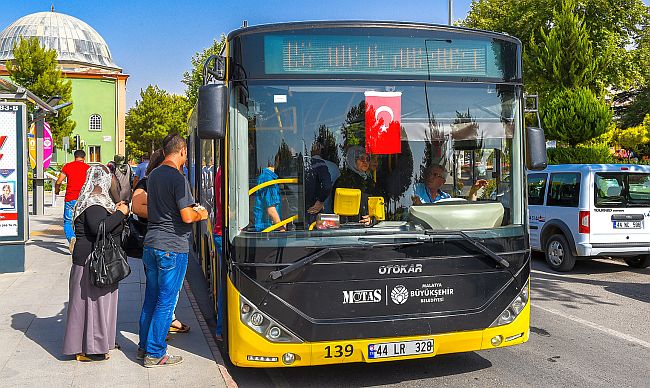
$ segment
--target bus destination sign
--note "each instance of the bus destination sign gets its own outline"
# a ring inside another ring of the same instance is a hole
[[[499,42],[480,40],[426,40],[422,38],[374,37],[368,36],[268,35],[265,39],[265,70],[267,74],[371,74],[418,76],[462,76],[489,77],[496,71],[498,77],[501,72],[495,69],[494,59],[494,48],[499,49]]]

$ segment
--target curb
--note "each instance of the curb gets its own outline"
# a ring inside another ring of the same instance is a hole
[[[227,388],[239,388],[227,369],[219,349],[211,332],[201,312],[187,280],[184,280],[183,284],[192,308],[213,356],[214,360],[218,367]]]

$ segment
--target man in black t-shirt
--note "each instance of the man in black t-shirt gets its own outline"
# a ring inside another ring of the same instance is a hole
[[[192,223],[207,219],[207,211],[200,206],[196,206],[187,181],[180,170],[187,160],[187,149],[185,141],[177,134],[167,136],[163,142],[165,158],[162,164],[150,173],[147,184],[147,197],[148,229],[144,243],[143,258],[146,274],[146,290],[140,320],[138,356],[144,356],[144,367],[153,367],[177,364],[183,360],[180,356],[173,356],[166,353],[167,346],[165,341],[171,322],[180,289],[186,272],[189,249],[189,241]]]

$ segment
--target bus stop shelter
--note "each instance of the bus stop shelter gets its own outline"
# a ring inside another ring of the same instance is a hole
[[[33,175],[33,208],[35,214],[42,214],[44,194],[43,147],[43,130],[45,117],[57,114],[57,110],[68,104],[53,107],[26,89],[0,77],[0,273],[24,271],[25,261],[25,244],[29,237],[28,186],[28,165],[27,129],[30,123],[36,124],[36,168]],[[28,113],[27,102],[35,105],[32,114]]]

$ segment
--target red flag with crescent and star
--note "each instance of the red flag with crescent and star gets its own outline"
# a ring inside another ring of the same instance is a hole
[[[401,152],[401,92],[382,92],[366,91],[365,95],[366,111],[365,116],[366,152],[370,154],[396,154]]]

